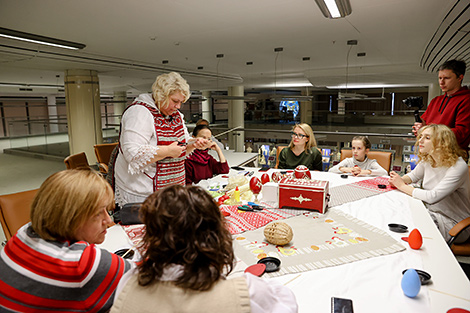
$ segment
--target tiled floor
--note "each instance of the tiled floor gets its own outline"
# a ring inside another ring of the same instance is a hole
[[[7,194],[34,189],[39,188],[43,181],[49,176],[54,173],[65,169],[65,166],[62,160],[48,160],[32,157],[19,156],[1,153],[0,154],[0,195]],[[0,242],[5,241],[3,230],[0,226]]]

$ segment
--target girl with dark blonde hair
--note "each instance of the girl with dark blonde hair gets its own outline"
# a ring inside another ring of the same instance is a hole
[[[406,194],[423,201],[440,232],[446,240],[450,239],[449,230],[457,223],[470,216],[470,182],[468,166],[466,162],[466,152],[459,147],[455,135],[450,128],[444,125],[432,124],[423,127],[419,130],[415,147],[418,152],[419,162],[413,171],[402,177],[392,171],[390,175],[390,183]],[[470,236],[469,228],[456,238],[455,243],[465,242]],[[421,181],[421,188],[415,188],[409,184]]]
[[[135,270],[126,275],[120,283],[116,300],[111,312],[177,312],[181,313],[218,312],[297,312],[296,298],[287,287],[272,284],[250,274],[228,280],[224,276],[231,272],[234,265],[234,254],[231,235],[225,225],[224,218],[211,196],[201,187],[173,185],[160,190],[148,197],[141,208],[141,215],[146,228],[140,249],[142,256],[142,261]]]
[[[300,165],[304,165],[311,170],[315,170],[322,171],[322,156],[320,152],[317,148],[317,144],[314,135],[313,131],[309,125],[305,123],[297,124],[292,128],[291,136],[292,138],[288,147],[282,150],[279,154],[279,162],[278,169],[294,169]]]

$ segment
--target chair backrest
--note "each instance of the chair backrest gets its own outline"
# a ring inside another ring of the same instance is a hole
[[[65,164],[67,169],[86,168],[90,168],[85,152],[82,152],[77,154],[71,155],[65,158],[64,161]]]
[[[14,236],[18,229],[22,226],[30,221],[30,209],[32,202],[34,198],[37,193],[38,189],[34,189],[36,190],[31,190],[12,194],[2,195],[0,197],[0,221],[7,240]]]
[[[276,157],[276,163],[275,167],[277,170],[279,163],[279,155],[280,153],[283,149],[289,147],[287,146],[277,146]]]
[[[100,144],[94,145],[94,150],[98,163],[102,163],[108,165],[110,158],[111,154],[118,143],[114,143]]]
[[[383,168],[389,173],[390,171],[392,159],[392,152],[376,151],[369,151],[368,155],[366,156],[370,159],[375,159],[379,165]],[[352,150],[348,149],[341,149],[341,156],[340,161],[344,160],[346,158],[352,157]]]

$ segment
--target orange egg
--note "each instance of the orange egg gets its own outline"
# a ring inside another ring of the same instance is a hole
[[[418,229],[413,229],[410,234],[408,238],[408,242],[411,248],[417,250],[418,248],[419,250],[422,245],[423,241],[422,236]]]

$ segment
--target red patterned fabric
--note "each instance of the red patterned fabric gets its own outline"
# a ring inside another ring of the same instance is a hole
[[[306,212],[306,210],[278,209],[265,209],[262,211],[257,211],[251,212],[237,210],[238,206],[223,205],[220,207],[221,211],[230,213],[230,216],[226,217],[227,222],[229,231],[233,234],[237,234],[241,233],[245,231],[253,230],[263,226],[273,221],[287,218],[302,214]]]
[[[360,188],[375,191],[379,193],[387,192],[388,191],[395,190],[396,188],[391,186],[388,181],[388,178],[384,177],[377,177],[372,179],[364,180],[351,184],[351,186],[359,187]],[[379,183],[380,185],[384,185],[387,187],[385,188],[380,188],[378,187]]]
[[[145,231],[145,225],[143,224],[137,224],[135,225],[122,225],[123,228],[127,235],[130,239],[134,246],[138,245],[142,239]]]

